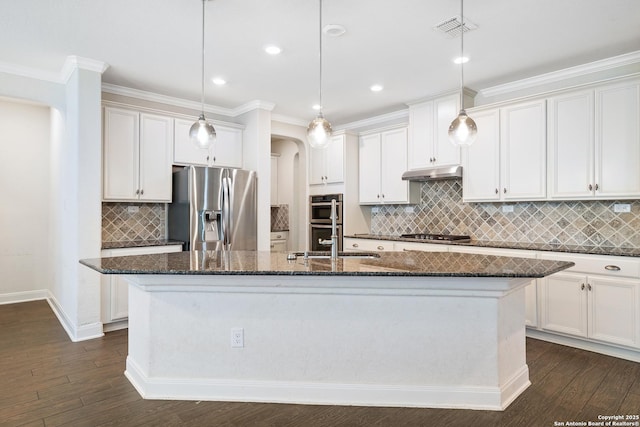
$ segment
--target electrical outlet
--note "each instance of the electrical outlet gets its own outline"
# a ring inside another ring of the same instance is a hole
[[[514,206],[512,205],[503,205],[502,208],[502,212],[505,213],[510,213],[514,211]]]
[[[130,214],[138,213],[139,211],[139,207],[137,206],[128,206],[127,208],[127,212]]]
[[[404,208],[404,212],[407,213],[414,213],[414,206],[405,206]]]
[[[379,212],[379,208],[377,207],[373,207],[371,211],[373,213],[377,213]]]
[[[630,204],[614,204],[614,212],[619,213],[628,213],[631,211],[630,206]]]
[[[232,328],[231,331],[231,347],[234,348],[243,348],[244,346],[244,333],[243,328]]]

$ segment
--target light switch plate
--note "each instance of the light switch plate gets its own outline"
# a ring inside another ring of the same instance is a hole
[[[514,211],[514,206],[512,205],[503,205],[502,208],[502,212],[505,213],[510,213]]]
[[[128,206],[127,208],[127,212],[130,214],[138,213],[139,211],[139,207],[137,206]]]
[[[629,213],[630,211],[630,204],[614,204],[614,212],[619,213]]]
[[[414,206],[407,206],[404,208],[404,212],[407,213],[414,213]]]
[[[371,212],[373,213],[377,213],[379,212],[379,208],[377,207],[373,207]]]

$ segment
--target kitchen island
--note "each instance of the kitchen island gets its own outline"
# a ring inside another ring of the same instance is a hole
[[[129,351],[125,374],[144,398],[389,406],[444,407],[502,410],[530,385],[525,357],[524,286],[533,278],[543,277],[573,266],[568,262],[437,252],[387,252],[377,257],[287,260],[286,253],[232,251],[228,252],[189,252],[82,260],[83,264],[105,274],[124,274],[129,282]]]

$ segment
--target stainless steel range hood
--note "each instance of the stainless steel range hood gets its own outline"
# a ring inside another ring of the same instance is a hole
[[[407,171],[402,176],[402,180],[415,181],[429,181],[436,180],[453,179],[462,177],[462,166],[456,165],[452,166],[447,166],[433,167]]]

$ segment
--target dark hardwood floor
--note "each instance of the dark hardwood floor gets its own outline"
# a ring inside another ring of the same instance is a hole
[[[581,421],[598,421],[598,415],[634,415],[640,413],[640,364],[532,339],[527,339],[527,355],[532,386],[503,412],[437,409],[356,407],[214,402],[160,401],[143,400],[123,375],[127,350],[127,330],[108,333],[104,338],[76,343],[71,342],[46,302],[38,301],[0,306],[0,426],[305,426],[445,426],[449,427],[466,426],[554,426],[554,422]]]

